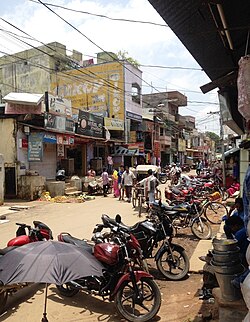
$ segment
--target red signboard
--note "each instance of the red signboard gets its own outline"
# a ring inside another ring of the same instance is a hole
[[[160,158],[160,142],[158,141],[154,141],[154,155],[156,158]]]

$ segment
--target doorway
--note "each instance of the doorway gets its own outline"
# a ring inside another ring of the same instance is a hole
[[[13,198],[13,199],[17,197],[16,184],[16,168],[14,167],[5,167],[5,198]]]

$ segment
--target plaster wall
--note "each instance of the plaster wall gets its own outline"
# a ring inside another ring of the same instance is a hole
[[[15,125],[15,120],[13,119],[0,119],[0,152],[3,156],[5,164],[12,164],[16,162],[16,154]]]

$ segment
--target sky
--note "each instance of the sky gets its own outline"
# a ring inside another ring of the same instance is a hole
[[[95,57],[98,52],[105,51],[117,53],[120,51],[127,52],[129,56],[139,62],[142,73],[142,94],[170,91],[177,90],[188,97],[188,107],[179,107],[179,115],[193,115],[196,119],[196,126],[201,132],[210,131],[219,134],[219,123],[218,116],[210,113],[219,110],[217,94],[216,90],[206,94],[201,93],[200,87],[210,81],[195,60],[147,0],[59,0],[41,0],[41,2],[46,3],[50,10],[36,0],[0,0],[0,50],[10,55],[30,48],[30,44],[37,47],[45,43],[57,41],[65,45],[69,51],[74,49],[84,54],[84,59]],[[22,31],[33,37],[36,41],[32,42]],[[83,12],[77,12],[57,7],[59,6]],[[59,18],[56,14],[60,15],[65,21]]]

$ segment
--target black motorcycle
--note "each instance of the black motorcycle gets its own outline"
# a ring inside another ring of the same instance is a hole
[[[159,212],[158,221],[145,220],[138,223],[131,227],[124,225],[121,221],[120,215],[117,215],[115,220],[106,215],[102,215],[103,224],[98,224],[94,230],[94,234],[101,231],[105,228],[112,228],[116,226],[122,231],[133,234],[139,242],[144,256],[146,259],[150,258],[154,258],[158,269],[162,275],[171,280],[181,280],[186,276],[189,270],[189,259],[183,247],[179,245],[172,243],[173,228],[171,223],[166,216],[162,216]],[[106,234],[107,238],[108,234]]]
[[[154,202],[151,206],[148,216],[152,219],[161,216],[167,217],[171,222],[172,226],[176,232],[180,229],[190,227],[191,231],[196,238],[201,239],[210,239],[212,235],[212,229],[209,223],[206,218],[202,217],[202,213],[200,203],[193,200],[192,203],[186,202],[179,203],[176,205],[169,206],[159,201]]]

